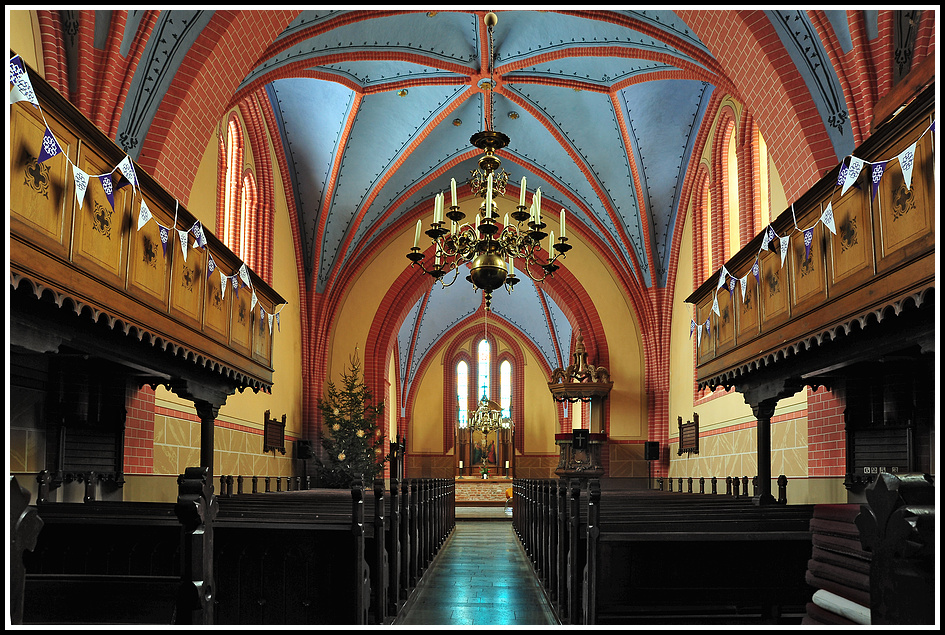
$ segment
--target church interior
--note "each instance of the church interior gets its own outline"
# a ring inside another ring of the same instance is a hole
[[[383,10],[316,9],[6,10],[9,48],[6,407],[10,514],[7,624],[397,624],[467,508],[502,509],[558,624],[938,624],[936,476],[940,369],[937,346],[937,7],[923,9]]]

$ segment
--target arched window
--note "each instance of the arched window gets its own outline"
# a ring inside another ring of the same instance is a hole
[[[502,409],[502,417],[511,418],[512,380],[512,365],[508,360],[504,360],[500,365],[500,406]]]
[[[468,392],[469,388],[468,383],[468,364],[464,361],[460,361],[456,367],[456,390],[458,405],[458,421],[461,428],[466,427],[468,419]]]
[[[491,351],[489,341],[484,339],[479,342],[477,349],[478,353],[478,382],[476,386],[477,394],[479,398],[491,399],[490,382]]]
[[[725,182],[725,205],[726,219],[728,224],[727,231],[727,240],[723,253],[723,262],[726,261],[740,249],[740,211],[738,185],[738,164],[736,134],[736,127],[731,123],[727,130],[725,166],[724,174]]]
[[[250,166],[244,166],[244,136],[240,120],[235,113],[229,117],[225,135],[221,135],[220,144],[221,159],[219,165],[221,176],[219,183],[221,190],[218,200],[217,234],[228,248],[232,251],[253,271],[271,284],[272,268],[272,214],[261,200],[254,169]]]

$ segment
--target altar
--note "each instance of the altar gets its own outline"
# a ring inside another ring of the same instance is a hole
[[[512,487],[512,477],[492,477],[486,478],[466,476],[466,477],[455,477],[455,506],[505,506],[507,500],[506,491]]]

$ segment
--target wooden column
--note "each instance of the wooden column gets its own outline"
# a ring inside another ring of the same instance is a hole
[[[770,430],[771,420],[777,403],[777,399],[766,399],[757,404],[752,405],[752,410],[757,422],[757,463],[758,491],[752,501],[757,505],[769,505],[777,502],[771,493],[771,437]]]

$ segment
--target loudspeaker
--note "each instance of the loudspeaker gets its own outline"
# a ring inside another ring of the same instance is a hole
[[[299,439],[301,440],[296,441],[296,455],[298,459],[307,460],[313,458],[313,450],[311,441]]]
[[[589,435],[590,431],[586,429],[574,429],[572,432],[572,446],[573,450],[587,450],[589,443]]]
[[[646,441],[644,444],[644,459],[648,461],[652,461],[659,460],[659,442],[653,441]]]

